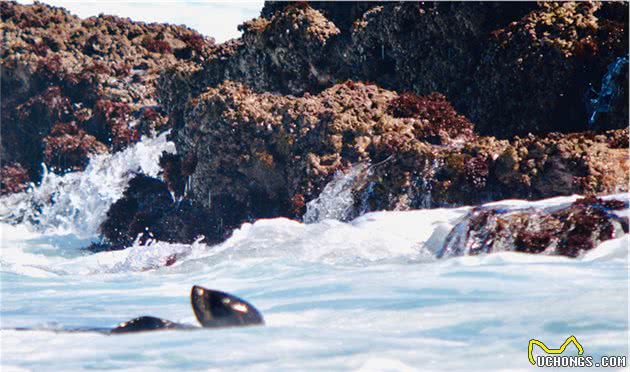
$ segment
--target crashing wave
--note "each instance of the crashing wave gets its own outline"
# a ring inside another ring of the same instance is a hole
[[[94,155],[84,171],[59,175],[49,172],[45,168],[41,183],[24,192],[10,195],[0,198],[0,222],[13,224],[26,223],[39,231],[60,231],[70,232],[81,237],[95,237],[99,226],[104,219],[111,204],[121,197],[129,181],[134,174],[141,173],[156,177],[160,170],[158,162],[162,152],[175,153],[175,145],[167,140],[167,132],[155,138],[145,138],[123,151],[112,154],[104,154]]]

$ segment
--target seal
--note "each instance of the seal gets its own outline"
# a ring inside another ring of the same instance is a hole
[[[257,309],[246,301],[233,295],[220,291],[207,289],[196,285],[192,287],[190,297],[192,307],[196,318],[203,328],[214,328],[259,325],[265,324],[263,318]],[[170,321],[150,316],[142,316],[120,324],[109,332],[113,334],[172,329],[191,329],[200,328],[191,325],[175,323]]]
[[[122,323],[112,329],[104,328],[86,328],[53,330],[57,332],[97,332],[107,334],[120,334],[162,330],[190,330],[206,328],[236,327],[243,326],[264,325],[264,320],[260,312],[252,305],[246,301],[231,294],[194,285],[191,290],[190,297],[191,305],[196,318],[202,327],[193,325],[177,323],[167,320],[151,316],[141,316]],[[36,330],[28,328],[18,328],[15,330]]]

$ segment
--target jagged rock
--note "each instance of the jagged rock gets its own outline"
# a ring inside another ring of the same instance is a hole
[[[115,152],[140,138],[137,128],[145,131],[165,129],[166,117],[161,109],[153,110],[153,115],[146,116],[147,109],[156,106],[154,82],[162,68],[176,64],[196,66],[215,50],[214,42],[185,27],[137,22],[121,18],[103,15],[82,20],[62,9],[40,3],[21,5],[11,1],[2,1],[0,5],[3,34],[3,52],[0,58],[2,77],[2,144],[0,156],[3,163],[17,162],[27,170],[32,180],[36,181],[40,178],[41,162],[66,156],[49,152],[75,146],[69,143],[52,145],[57,134],[50,133],[56,123],[77,125],[75,132],[95,137]],[[59,169],[80,169],[86,162],[76,158],[65,167],[61,164],[50,164]],[[80,151],[102,151],[102,146],[82,145]],[[132,127],[138,121],[142,126]]]
[[[169,191],[165,183],[155,178],[138,175],[130,181],[129,185],[122,198],[115,202],[107,212],[107,217],[100,227],[101,232],[105,238],[107,244],[94,245],[91,249],[97,251],[122,249],[131,245],[137,239],[140,244],[144,244],[150,239],[169,242],[177,242],[189,244],[200,238],[204,237],[204,241],[208,243],[214,243],[224,238],[224,232],[220,220],[212,216],[203,208],[196,203],[185,200],[175,201]]]
[[[107,146],[97,140],[95,137],[88,134],[73,122],[69,123],[59,123],[55,125],[47,136],[43,139],[44,147],[44,157],[45,163],[51,167],[51,170],[62,173],[67,171],[83,169],[88,164],[90,154],[104,153],[108,151]]]
[[[566,195],[574,193],[611,193],[627,191],[628,165],[628,147],[617,148],[618,144],[613,140],[620,134],[627,137],[627,131],[612,131],[601,135],[586,133],[564,135],[554,134],[542,137],[515,138],[507,149],[497,158],[495,173],[498,181],[514,189],[514,193],[518,196],[539,198],[555,195]]]
[[[627,76],[627,67],[612,79],[620,93],[610,105],[602,83],[610,66],[619,58],[627,57],[627,3],[544,2],[498,3],[427,2],[417,3],[272,3],[265,6],[262,16],[243,25],[244,35],[240,40],[220,45],[217,54],[198,70],[182,69],[169,71],[162,78],[160,93],[169,112],[182,113],[186,101],[209,87],[215,87],[226,79],[244,83],[254,90],[293,94],[316,93],[340,81],[351,80],[372,81],[385,88],[401,92],[412,91],[421,95],[439,92],[445,95],[457,110],[471,119],[480,134],[507,138],[517,135],[623,128],[627,126]],[[596,98],[607,114],[590,124]],[[183,118],[179,116],[176,121],[181,127]]]
[[[347,31],[352,27],[354,22],[362,16],[367,11],[373,8],[385,4],[381,2],[367,1],[356,1],[350,2],[341,6],[337,3],[328,1],[309,1],[308,5],[322,13],[328,19],[334,23],[342,31]],[[261,17],[268,19],[272,18],[276,12],[282,12],[287,6],[304,5],[297,1],[265,1],[263,8],[261,11]]]
[[[20,192],[26,190],[30,181],[28,173],[23,167],[18,164],[14,163],[3,166],[0,170],[0,195]]]
[[[179,154],[199,159],[191,178],[190,196],[225,218],[227,226],[235,226],[250,218],[283,216],[300,217],[307,203],[316,198],[337,171],[345,171],[358,162],[370,164],[353,189],[357,211],[349,216],[372,210],[385,210],[469,204],[505,198],[539,198],[576,193],[605,193],[627,191],[628,160],[626,148],[620,148],[628,131],[613,131],[602,134],[587,133],[520,138],[511,141],[475,136],[471,122],[456,112],[442,95],[420,97],[407,93],[400,95],[369,84],[349,82],[338,84],[316,95],[306,94],[302,97],[257,93],[238,83],[226,82],[192,99],[184,114],[185,125],[174,137]]]
[[[530,3],[431,2],[410,2],[406,3],[391,3],[373,7],[354,23],[349,44],[339,47],[339,58],[345,62],[339,72],[355,79],[373,81],[386,88],[401,91],[412,90],[421,94],[428,94],[435,91],[441,92],[451,99],[459,109],[467,106],[475,70],[480,63],[480,55],[490,31],[504,25],[524,14],[536,4]]]
[[[516,137],[510,141],[504,140],[497,140],[493,137],[479,137],[476,141],[467,143],[458,151],[446,150],[440,158],[431,185],[431,196],[434,204],[452,206],[466,204],[475,204],[507,198],[540,199],[558,195],[587,194],[591,193],[600,194],[623,192],[628,191],[627,177],[630,172],[627,144],[628,130],[614,130],[598,134],[589,132],[566,134],[553,133],[542,136],[530,135],[524,138]]]
[[[628,130],[604,130],[627,127],[627,3],[432,3],[267,3],[260,17],[242,24],[243,37],[218,45],[187,28],[175,26],[137,23],[107,15],[81,20],[60,9],[40,4],[25,6],[3,1],[0,6],[7,53],[2,54],[2,90],[12,94],[2,100],[2,162],[19,162],[36,182],[42,159],[64,169],[80,169],[89,153],[123,148],[143,134],[171,126],[179,155],[164,155],[161,160],[165,182],[138,178],[123,199],[113,206],[102,231],[116,248],[129,245],[147,227],[158,240],[190,241],[197,232],[217,240],[233,228],[250,219],[277,216],[300,217],[335,174],[355,169],[346,219],[367,211],[473,204],[504,198],[538,198],[576,193],[608,193],[628,190]],[[183,221],[209,221],[191,232]],[[171,195],[186,198],[173,203]],[[5,174],[21,177],[15,169]]]
[[[244,34],[238,41],[229,41],[221,45],[201,68],[186,66],[175,66],[162,75],[158,87],[161,102],[169,112],[180,113],[187,99],[198,94],[210,86],[215,86],[226,80],[240,81],[257,91],[272,91],[290,94],[301,94],[307,91],[317,91],[331,85],[332,79],[327,69],[331,62],[329,40],[340,33],[339,29],[319,12],[304,3],[296,3],[288,6],[268,19],[261,17],[244,23],[239,28]],[[177,127],[178,117],[175,113],[172,119]]]
[[[561,208],[538,209],[532,208],[509,211],[497,208],[477,208],[470,212],[451,232],[438,256],[471,255],[513,250],[518,252],[552,254],[575,257],[586,251],[596,247],[601,242],[618,237],[628,232],[628,217],[619,217],[613,211],[628,208],[627,204],[620,200],[604,200],[592,196],[575,201],[571,205]]]
[[[379,162],[393,154],[399,155],[396,160],[406,172],[421,169],[431,152],[426,141],[447,144],[472,138],[472,124],[456,113],[442,96],[417,97],[413,100],[406,100],[376,86],[350,82],[336,85],[315,96],[306,95],[300,98],[253,92],[242,84],[227,82],[214,89],[210,89],[192,101],[185,114],[186,126],[178,131],[176,142],[181,154],[194,154],[199,161],[192,177],[192,192],[196,200],[210,207],[219,208],[224,205],[233,205],[225,211],[233,215],[228,221],[239,225],[248,215],[255,218],[290,215],[299,208],[295,201],[314,199],[336,171],[350,167],[353,163],[367,161]],[[393,208],[396,204],[395,199],[384,204],[382,208]],[[399,174],[395,167],[391,173],[392,183]]]
[[[515,134],[542,133],[553,131],[571,132],[589,129],[589,122],[593,109],[587,105],[589,91],[603,89],[600,85],[609,65],[618,57],[627,56],[627,13],[624,22],[598,18],[598,11],[603,5],[599,2],[542,2],[539,8],[503,28],[492,32],[489,45],[484,52],[475,75],[472,94],[468,97],[468,104],[464,112],[476,123],[479,132],[506,138]],[[624,128],[628,125],[627,114],[618,120],[606,123],[599,123],[601,128]],[[627,72],[623,87],[627,98]],[[627,99],[624,103],[627,108]]]

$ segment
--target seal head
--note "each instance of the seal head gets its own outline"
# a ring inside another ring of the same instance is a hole
[[[263,318],[259,311],[252,305],[242,299],[227,293],[215,290],[212,290],[194,285],[191,291],[191,304],[196,317],[200,324],[204,327],[208,328],[259,325],[264,324]]]

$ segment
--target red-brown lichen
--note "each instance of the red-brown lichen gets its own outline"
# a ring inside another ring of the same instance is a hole
[[[173,50],[170,45],[167,41],[158,39],[155,37],[146,35],[142,41],[142,46],[146,48],[148,51],[162,54],[169,53]]]
[[[406,92],[391,101],[388,110],[391,115],[398,118],[414,118],[418,120],[414,125],[414,132],[418,138],[433,143],[443,144],[451,139],[457,138],[468,139],[473,137],[473,124],[465,117],[457,113],[445,96],[438,93],[433,93],[428,96],[419,96],[413,93]]]
[[[27,170],[18,163],[13,163],[3,166],[0,170],[0,195],[20,192],[26,190],[27,187],[30,180]]]

